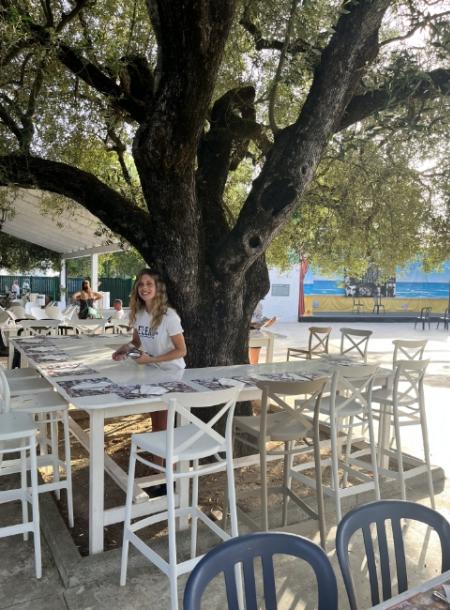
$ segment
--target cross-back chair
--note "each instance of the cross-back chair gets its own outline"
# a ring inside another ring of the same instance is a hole
[[[424,351],[427,344],[427,340],[402,340],[393,340],[392,342],[394,346],[393,361],[394,367],[399,360],[421,360],[423,357]]]
[[[287,353],[287,358],[288,362],[292,358],[303,358],[312,359],[313,356],[319,356],[323,354],[327,354],[329,350],[329,340],[332,329],[331,327],[309,327],[309,333],[308,348],[301,348],[289,347]]]
[[[321,460],[321,467],[331,466],[332,477],[329,485],[323,484],[324,494],[334,498],[337,521],[342,517],[342,498],[370,490],[374,490],[376,499],[380,497],[377,469],[377,458],[371,406],[372,389],[378,366],[361,364],[352,366],[337,366],[332,378],[330,394],[322,398],[320,405],[320,411],[324,416],[330,427],[331,457]],[[370,462],[360,459],[366,451],[359,449],[352,451],[352,445],[355,441],[352,431],[367,421],[369,436],[369,450]],[[314,466],[312,462],[305,462],[293,467],[292,476],[301,482],[313,488],[317,485],[315,480],[309,473]],[[348,487],[349,474],[353,476],[355,482]],[[345,453],[341,450],[345,443]]]
[[[167,405],[167,427],[165,431],[132,435],[123,541],[120,584],[126,585],[129,543],[133,544],[143,555],[169,577],[171,601],[171,610],[178,610],[177,580],[179,575],[189,572],[201,558],[197,553],[197,526],[199,520],[224,541],[231,537],[199,508],[198,503],[199,477],[223,470],[224,459],[227,476],[227,487],[231,518],[231,536],[238,536],[238,526],[236,509],[232,447],[232,419],[240,387],[232,387],[224,390],[178,394],[163,398]],[[164,474],[167,486],[167,509],[132,523],[134,482],[136,460]],[[168,527],[169,561],[167,561],[137,535],[138,531],[152,524],[167,520]],[[177,538],[176,517],[191,517],[191,558],[181,562],[177,562]],[[175,484],[185,479],[192,482],[190,506],[183,508],[176,507]],[[206,423],[189,410],[192,409],[220,406]],[[225,435],[218,433],[214,427],[221,418],[226,418]],[[164,457],[165,465],[161,466],[152,456]],[[200,459],[216,457],[216,462],[200,463]],[[191,462],[191,469],[186,469],[179,466]],[[176,427],[176,421],[181,419],[184,424]],[[222,460],[221,453],[225,456]]]
[[[257,451],[260,457],[260,471],[261,485],[259,490],[261,503],[261,522],[257,523],[245,512],[241,510],[241,516],[250,527],[267,531],[269,526],[268,493],[283,493],[282,525],[287,525],[287,509],[289,500],[294,502],[311,517],[318,519],[322,545],[325,546],[325,518],[323,507],[320,460],[319,415],[321,398],[327,379],[318,379],[311,381],[259,381],[255,384],[262,390],[261,415],[240,416],[234,417],[234,429],[235,439]],[[306,453],[314,453],[316,495],[319,510],[315,511],[292,491],[291,482],[295,467],[293,463],[294,456]],[[284,458],[283,484],[269,488],[267,478],[267,458],[276,455]],[[313,411],[313,420],[308,419],[304,414],[307,409]],[[275,403],[277,408],[276,412],[270,412],[270,401]],[[286,396],[294,399],[294,407],[286,402]],[[313,441],[312,445],[307,445],[303,442],[310,437]],[[279,443],[268,449],[269,443]],[[255,493],[252,489],[247,494]]]
[[[406,500],[406,479],[421,473],[426,472],[431,503],[434,508],[434,496],[425,404],[424,391],[424,379],[429,360],[398,360],[395,367],[392,388],[375,389],[372,394],[372,402],[381,406],[379,411],[374,410],[375,416],[381,419],[378,451],[380,464],[379,475],[388,478],[393,478],[399,481],[402,499]],[[424,458],[424,464],[416,465],[406,471],[404,467],[405,459],[402,451],[401,430],[402,426],[420,425],[422,435]],[[393,440],[396,449],[391,449],[389,436],[391,423],[394,431]],[[391,457],[395,460],[395,468],[390,466]]]
[[[361,358],[363,362],[367,362],[368,343],[373,331],[367,330],[347,328],[340,328],[341,335],[340,350],[341,355],[346,355],[350,354],[352,356],[356,355],[359,358]]]

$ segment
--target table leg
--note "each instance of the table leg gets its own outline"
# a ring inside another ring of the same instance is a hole
[[[104,418],[104,411],[100,409],[89,411],[90,421],[89,456],[90,458],[89,475],[89,544],[90,554],[101,553],[104,547]]]
[[[268,335],[268,343],[266,349],[266,362],[270,363],[273,362],[274,341],[274,337],[270,335]]]

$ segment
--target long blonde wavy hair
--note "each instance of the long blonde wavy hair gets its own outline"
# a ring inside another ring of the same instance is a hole
[[[152,329],[158,328],[161,323],[163,317],[167,312],[169,305],[166,288],[166,286],[160,275],[150,269],[146,268],[140,271],[137,276],[133,286],[130,298],[130,313],[129,322],[131,326],[134,323],[138,312],[145,309],[145,303],[139,296],[138,291],[138,287],[141,280],[144,275],[148,275],[154,279],[156,288],[156,293],[153,301],[152,312]]]

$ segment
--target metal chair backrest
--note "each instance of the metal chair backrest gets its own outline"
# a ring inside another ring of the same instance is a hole
[[[392,342],[394,346],[393,361],[394,367],[399,360],[421,360],[428,340],[393,340]]]
[[[351,404],[357,403],[361,406],[361,410],[366,410],[371,402],[372,389],[374,380],[378,369],[377,365],[358,364],[353,366],[347,366],[337,365],[332,378],[330,394],[331,400],[331,417],[337,414]]]
[[[369,338],[373,333],[373,331],[347,328],[340,328],[341,335],[340,354],[347,354],[356,351],[365,363],[367,360],[367,355]]]
[[[432,307],[422,307],[420,313],[419,318],[428,320],[430,318],[432,310]]]
[[[332,329],[331,327],[309,327],[309,333],[308,349],[311,354],[315,354],[328,353],[329,349],[329,340]]]
[[[250,534],[230,539],[207,553],[196,566],[189,577],[185,590],[183,605],[184,610],[200,610],[202,596],[209,582],[223,572],[227,596],[227,610],[239,610],[240,587],[242,580],[247,610],[257,610],[260,606],[257,602],[257,587],[254,570],[257,558],[262,564],[264,606],[265,610],[277,610],[276,587],[273,558],[275,554],[296,557],[308,563],[314,572],[317,581],[318,601],[317,610],[336,610],[338,606],[336,579],[330,562],[324,551],[315,543],[310,540],[294,534],[274,532],[263,532]],[[304,582],[305,590],[311,588],[311,582]],[[240,569],[242,565],[243,580],[239,578]]]
[[[166,459],[167,463],[178,461],[179,454],[188,452],[190,448],[195,449],[196,444],[204,437],[208,437],[225,448],[227,439],[231,439],[232,427],[232,421],[237,399],[243,384],[226,389],[214,391],[171,394],[167,397],[162,397],[168,406],[166,438]],[[195,428],[188,438],[175,445],[174,433],[177,421],[180,417],[183,422],[183,426],[193,424]],[[207,422],[203,421],[193,413],[191,409],[221,406]],[[225,437],[214,429],[214,425],[226,415]]]
[[[395,405],[411,405],[423,400],[424,392],[423,385],[426,369],[430,360],[398,360],[394,371],[393,392],[393,400]]]
[[[416,503],[398,500],[383,500],[359,506],[345,515],[338,525],[336,537],[336,551],[348,597],[351,610],[358,610],[358,608],[349,561],[349,542],[356,531],[362,530],[371,594],[371,605],[376,606],[380,601],[380,592],[384,601],[393,597],[391,567],[395,558],[398,592],[400,593],[408,589],[408,584],[404,543],[402,531],[402,519],[409,519],[423,523],[433,528],[438,535],[441,543],[442,561],[441,567],[442,573],[450,568],[450,524],[441,514],[430,508]],[[379,565],[378,569],[375,557],[375,551],[371,533],[371,526],[375,526],[379,552]],[[388,543],[386,532],[386,521],[390,522],[393,540]],[[381,592],[379,585],[379,574],[381,578]],[[389,549],[393,556],[390,558]]]

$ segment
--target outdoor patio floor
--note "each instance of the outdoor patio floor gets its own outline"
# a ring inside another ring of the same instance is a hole
[[[68,533],[51,497],[47,494],[41,497],[41,514],[43,533],[43,577],[40,582],[34,578],[32,541],[24,542],[21,536],[0,539],[0,610],[109,609],[151,608],[155,610],[166,610],[169,606],[167,578],[137,553],[131,553],[128,584],[123,588],[118,587],[120,549],[109,551],[101,555],[81,558]],[[450,454],[448,447],[450,380],[450,334],[442,329],[414,330],[413,324],[353,323],[346,321],[345,325],[357,328],[371,328],[374,332],[369,345],[369,359],[386,365],[392,361],[392,340],[396,338],[429,338],[426,354],[431,360],[425,387],[432,463],[440,467],[435,470],[436,507],[450,520],[450,482],[443,479],[443,472],[450,473]],[[287,560],[279,567],[283,610],[314,609],[314,597],[308,574],[303,575],[295,561]],[[285,360],[287,346],[306,345],[310,323],[278,323],[272,330],[288,337],[275,341],[275,360]],[[420,580],[434,576],[439,570],[439,562],[432,543],[426,554],[421,544],[422,536],[414,536],[416,549],[426,567],[421,570]],[[334,554],[335,527],[332,502],[327,501],[327,513],[329,528],[327,549],[336,571],[340,592],[340,608],[348,608]],[[408,498],[429,505],[425,479],[413,479],[408,482]],[[286,529],[318,541],[317,523],[305,518]],[[404,445],[405,451],[420,458],[420,431],[408,430]],[[211,610],[225,608],[221,590],[213,587],[205,607]],[[340,323],[333,325],[331,343],[333,351],[338,352]],[[2,505],[0,511],[1,520],[16,511],[19,516],[18,506]],[[395,485],[389,484],[382,489],[382,497],[396,497]],[[187,577],[180,577],[179,588],[181,595]],[[361,599],[361,607],[370,608],[367,596]],[[373,495],[365,494],[358,502],[370,501]],[[214,542],[206,536],[203,542],[206,548]],[[157,543],[163,548],[167,543],[162,536]],[[187,548],[187,540],[183,537],[179,548]],[[362,576],[361,585],[367,583]]]

